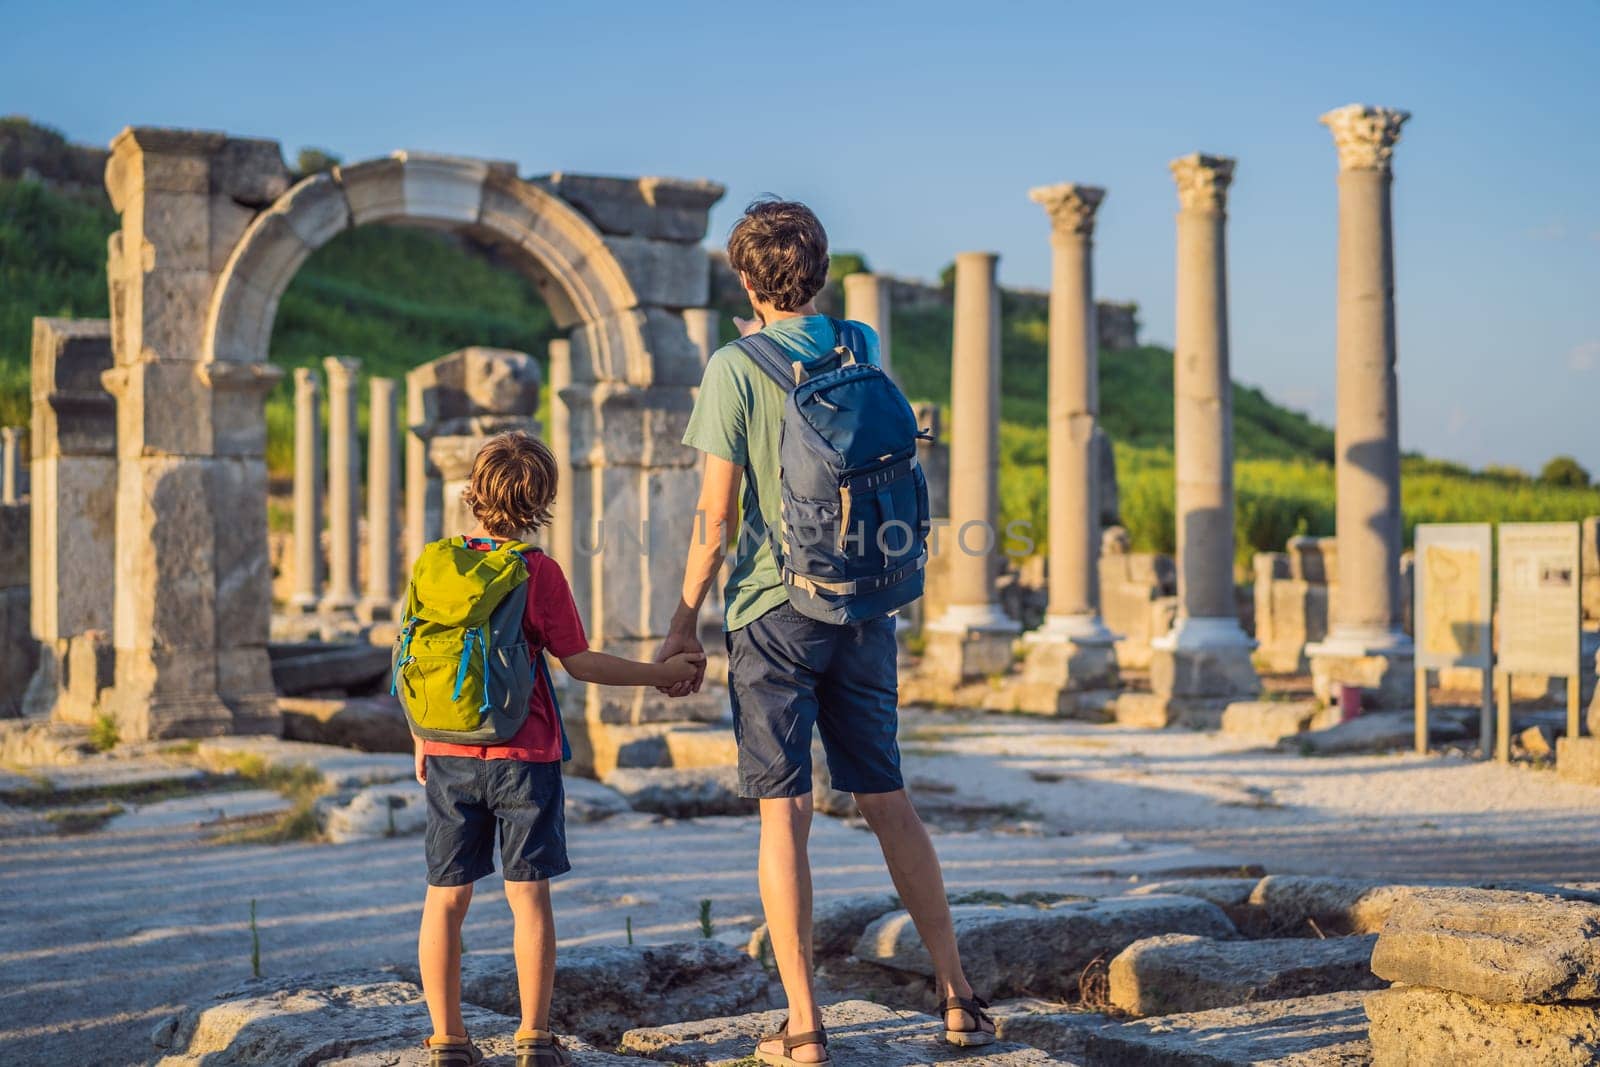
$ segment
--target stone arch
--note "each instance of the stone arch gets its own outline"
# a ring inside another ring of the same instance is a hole
[[[568,418],[574,522],[643,523],[650,542],[646,551],[575,561],[574,585],[589,590],[593,638],[602,646],[636,654],[658,641],[676,604],[677,556],[689,536],[696,456],[679,443],[703,360],[685,325],[684,310],[706,304],[710,265],[702,245],[709,209],[724,191],[714,182],[556,174],[521,180],[512,164],[411,152],[341,167],[292,184],[277,143],[195,131],[129,128],[113,141],[106,182],[122,224],[108,248],[114,366],[103,378],[117,400],[115,679],[107,704],[128,739],[278,728],[268,652],[272,577],[266,547],[265,393],[282,374],[266,361],[278,301],[309,254],[346,228],[375,222],[459,229],[500,248],[536,282],[567,337],[562,398]],[[618,699],[589,693],[590,719],[637,723],[660,716],[643,693]]]

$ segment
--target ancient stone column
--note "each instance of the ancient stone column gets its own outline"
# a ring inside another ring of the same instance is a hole
[[[861,322],[873,328],[878,333],[880,350],[880,364],[886,373],[892,374],[891,345],[891,282],[887,277],[867,272],[858,272],[846,276],[843,280],[846,318]]]
[[[949,526],[939,534],[948,595],[942,613],[924,629],[927,637],[924,670],[931,677],[952,683],[1003,672],[1011,665],[1011,641],[1021,627],[1002,610],[995,595],[995,563],[999,544],[997,491],[999,404],[999,296],[996,281],[997,254],[969,251],[956,256],[952,370],[952,425]]]
[[[18,503],[22,495],[22,442],[24,431],[22,427],[2,427],[0,431],[0,503],[11,504]]]
[[[328,480],[329,552],[328,587],[321,603],[323,612],[333,614],[352,613],[357,605],[356,566],[358,547],[357,511],[359,491],[360,447],[358,438],[356,385],[361,361],[352,358],[328,357],[323,361],[328,381]]]
[[[1238,622],[1234,588],[1234,502],[1231,381],[1229,369],[1225,235],[1226,195],[1235,168],[1233,159],[1193,153],[1170,163],[1181,205],[1177,218],[1177,293],[1174,355],[1176,516],[1178,560],[1178,617],[1173,631],[1152,643],[1152,689],[1171,706],[1251,695],[1260,689],[1251,660],[1253,643]]]
[[[690,308],[683,311],[684,321],[690,340],[702,354],[702,364],[709,359],[712,353],[719,347],[720,315],[717,310],[709,308]]]
[[[367,516],[367,565],[365,594],[361,607],[361,616],[367,622],[386,621],[395,618],[398,592],[396,578],[399,496],[398,437],[396,423],[397,384],[393,378],[373,377],[369,383],[368,459],[366,492]]]
[[[1091,257],[1095,214],[1104,194],[1103,188],[1067,183],[1033,189],[1030,197],[1043,206],[1052,223],[1053,264],[1049,307],[1048,446],[1049,557],[1047,610],[1044,624],[1030,634],[1023,686],[1027,710],[1058,713],[1071,711],[1076,691],[1114,687],[1118,679],[1113,635],[1101,621],[1097,584],[1100,526],[1096,437],[1098,402],[1098,365]]]
[[[1339,160],[1339,206],[1336,427],[1336,530],[1341,574],[1332,602],[1328,639],[1308,649],[1316,694],[1327,701],[1340,684],[1355,684],[1370,692],[1369,703],[1411,706],[1412,645],[1403,628],[1400,587],[1401,521],[1390,159],[1408,112],[1353,104],[1321,116],[1332,132]]]
[[[321,402],[321,386],[315,371],[309,368],[299,368],[294,371],[295,393],[295,460],[293,484],[294,590],[289,603],[292,610],[305,614],[315,612],[320,605],[323,570],[321,543],[323,524],[323,484]]]

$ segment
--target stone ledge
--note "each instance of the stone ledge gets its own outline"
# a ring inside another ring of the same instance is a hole
[[[1364,997],[1375,1064],[1439,1064],[1505,1067],[1587,1067],[1600,1061],[1600,1011],[1594,1004],[1570,1005],[1492,1004],[1464,994],[1421,987],[1397,987],[1368,994]]]

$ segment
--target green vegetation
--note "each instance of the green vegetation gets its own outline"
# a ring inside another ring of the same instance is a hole
[[[712,899],[700,899],[698,920],[701,934],[704,939],[711,939],[714,935],[715,929],[712,917]]]
[[[96,716],[89,729],[89,742],[97,751],[106,752],[116,747],[120,740],[119,728],[114,717],[109,714],[103,713]]]
[[[249,927],[251,935],[251,963],[253,976],[257,978],[261,977],[260,955],[260,939],[257,918],[257,900],[252,898],[250,902],[249,915]]]
[[[399,377],[420,363],[469,344],[525,350],[541,358],[557,331],[533,284],[492,251],[451,235],[416,229],[367,227],[339,235],[306,262],[282,298],[272,340],[272,360],[287,369],[315,365],[328,354],[359,357],[365,373]],[[106,315],[105,240],[118,223],[102,197],[53,190],[33,181],[0,180],[0,424],[27,424],[31,320],[34,315],[101,316]],[[1254,550],[1279,550],[1290,535],[1333,533],[1332,431],[1273,402],[1255,388],[1234,386],[1238,556],[1243,567]],[[1137,549],[1173,550],[1172,355],[1163,348],[1103,353],[1101,364],[1102,423],[1116,444],[1122,517]],[[1600,512],[1600,490],[1571,456],[1550,461],[1537,479],[1505,466],[1474,472],[1457,464],[1408,456],[1403,484],[1407,540],[1416,522],[1569,520]],[[1002,523],[1028,522],[1037,540],[1046,528],[1045,428],[1047,320],[1039,297],[1007,291],[1003,293]],[[914,400],[949,404],[951,311],[947,305],[897,310],[894,325],[896,371]],[[276,478],[288,477],[292,459],[292,385],[287,376],[268,397],[268,466]],[[58,138],[5,141],[9,128],[0,119],[0,157],[25,151],[28,159],[64,153]],[[830,274],[834,281],[867,264],[861,254],[838,251]],[[330,166],[336,156],[309,148],[297,162],[302,171]],[[734,293],[722,300],[724,338],[733,333],[729,315],[750,313]],[[275,508],[269,520],[286,527],[288,516]]]

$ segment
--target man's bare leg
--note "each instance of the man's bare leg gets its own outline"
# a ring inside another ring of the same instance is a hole
[[[963,971],[938,857],[928,833],[904,789],[888,793],[853,795],[863,815],[877,837],[894,885],[933,961],[937,994],[942,1002],[953,996],[970,998],[974,992]],[[949,1012],[948,1023],[952,1029],[971,1029],[977,1024],[966,1011]]]
[[[815,996],[812,967],[812,882],[808,856],[808,839],[812,816],[812,797],[808,794],[798,797],[760,800],[761,831],[758,864],[759,887],[772,950],[789,1008],[788,1033],[799,1033],[821,1029],[821,1019]],[[808,1044],[787,1053],[799,1062],[820,1062],[826,1054],[821,1045]],[[784,1054],[781,1040],[762,1044],[763,1051]]]
[[[514,917],[514,949],[521,1013],[520,1031],[548,1030],[551,999],[554,981],[556,942],[549,881],[505,881],[505,893]]]
[[[472,897],[473,887],[469,884],[457,887],[428,886],[420,928],[418,952],[420,976],[435,1037],[468,1037],[461,1010],[460,974],[461,928]]]

